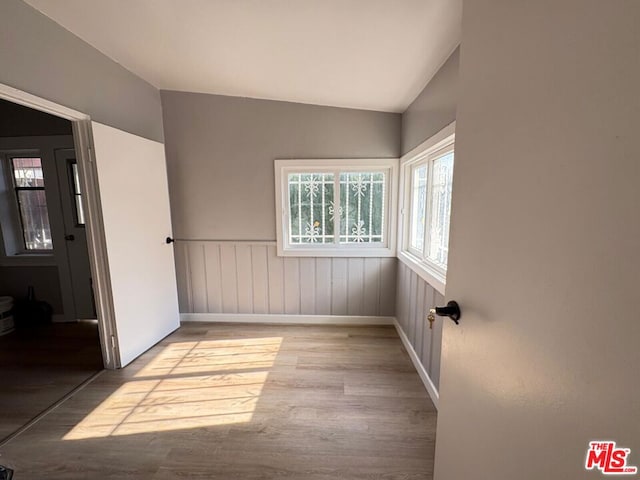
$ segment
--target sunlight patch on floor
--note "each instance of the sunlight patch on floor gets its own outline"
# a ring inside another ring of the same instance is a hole
[[[135,374],[134,379],[123,384],[62,438],[66,440],[73,440],[215,426],[247,422],[251,420],[270,369],[273,366],[283,338],[267,338],[173,343],[168,346]]]

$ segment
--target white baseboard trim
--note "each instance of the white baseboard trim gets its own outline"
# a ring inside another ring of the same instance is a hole
[[[180,318],[181,322],[202,322],[225,323],[248,323],[271,324],[302,324],[325,325],[394,325],[395,317],[373,316],[349,316],[327,315],[303,315],[271,314],[237,314],[215,313],[181,313]]]
[[[439,393],[421,362],[418,356],[405,333],[397,320],[394,318],[394,324],[400,338],[408,353],[410,358],[420,377],[436,409],[438,409],[439,401]]]

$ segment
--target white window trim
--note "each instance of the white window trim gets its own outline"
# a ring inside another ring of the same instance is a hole
[[[11,211],[4,220],[7,220],[5,224],[5,228],[2,233],[3,236],[11,236],[11,244],[18,244],[11,256],[6,254],[4,241],[1,246],[3,255],[8,258],[13,258],[17,259],[24,258],[36,259],[49,257],[53,257],[54,253],[53,247],[49,249],[35,250],[28,250],[25,245],[23,220],[18,201],[16,197],[16,185],[13,170],[12,159],[17,158],[28,158],[33,157],[42,159],[43,156],[41,150],[37,148],[30,148],[26,149],[16,149],[0,151],[0,159],[3,171],[0,175],[4,183],[3,188],[7,189],[8,197],[6,200],[11,204],[6,208]]]
[[[442,267],[419,256],[412,252],[409,245],[410,239],[410,234],[412,179],[412,167],[436,153],[455,143],[455,127],[455,121],[406,154],[401,157],[399,196],[400,200],[398,243],[399,249],[398,258],[405,264],[431,285],[444,296],[446,284],[446,271],[443,272]]]
[[[32,136],[30,137],[4,137],[0,139],[0,194],[6,202],[0,208],[0,218],[2,222],[0,229],[0,266],[56,266],[58,262],[55,257],[54,249],[44,250],[27,250],[24,245],[24,240],[18,202],[15,195],[15,183],[11,162],[11,158],[28,157],[36,157],[44,159],[43,150],[50,150],[47,141],[51,139],[64,138],[73,138],[69,136]],[[51,212],[49,212],[49,219],[51,224]],[[11,246],[8,252],[7,245]]]
[[[396,255],[398,188],[398,158],[393,158],[376,159],[297,159],[275,160],[276,223],[277,231],[277,256],[316,257],[392,257]],[[306,172],[360,171],[369,169],[374,170],[387,170],[387,192],[384,230],[386,234],[385,241],[381,244],[360,243],[356,244],[341,244],[291,245],[288,241],[288,197],[287,182],[288,174],[294,172]]]

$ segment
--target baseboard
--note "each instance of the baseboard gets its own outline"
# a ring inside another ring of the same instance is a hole
[[[399,336],[408,353],[410,358],[420,377],[436,409],[438,409],[439,399],[439,393],[432,381],[405,333],[397,320],[394,318],[394,324]]]
[[[226,323],[249,323],[272,324],[302,324],[325,325],[394,325],[395,317],[373,316],[349,316],[327,315],[303,315],[271,314],[237,314],[215,313],[182,313],[180,316],[181,322],[203,322]]]

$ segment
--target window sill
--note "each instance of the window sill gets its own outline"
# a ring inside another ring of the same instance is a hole
[[[19,255],[5,256],[0,256],[0,266],[7,267],[32,266],[55,266],[57,265],[54,254],[17,254]]]
[[[385,247],[369,247],[359,246],[349,247],[342,245],[334,248],[328,247],[317,248],[299,247],[291,247],[283,248],[278,244],[278,256],[289,257],[378,257],[394,257],[395,253],[392,249]]]
[[[430,266],[410,253],[403,251],[398,253],[398,259],[412,270],[428,283],[436,290],[443,295],[445,295],[446,277],[437,272],[429,267]]]

